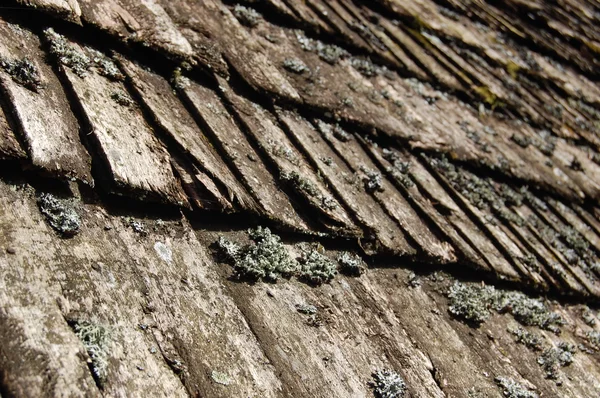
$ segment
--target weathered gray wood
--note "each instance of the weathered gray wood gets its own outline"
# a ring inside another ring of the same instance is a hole
[[[78,0],[81,6],[82,20],[87,24],[93,25],[113,35],[128,41],[140,42],[147,46],[164,51],[168,55],[191,59],[193,49],[191,45],[185,38],[157,0]]]
[[[253,148],[243,133],[236,124],[217,94],[211,90],[196,83],[191,82],[182,88],[181,93],[192,106],[197,113],[197,117],[205,124],[206,132],[210,133],[231,164],[250,193],[256,200],[261,209],[263,215],[294,229],[307,231],[309,228],[296,212],[289,199],[280,189],[278,183],[273,176],[267,169],[260,156]]]
[[[199,181],[208,190],[216,190],[215,194],[235,203],[242,209],[250,211],[256,211],[256,203],[236,178],[200,128],[174,93],[172,88],[166,80],[158,75],[130,61],[123,57],[119,57],[119,61],[133,86],[144,104],[151,113],[156,123],[178,143],[185,153],[189,153],[197,165],[203,170],[207,180]],[[215,186],[216,182],[220,187]]]
[[[351,217],[341,204],[334,196],[320,176],[316,173],[302,154],[297,149],[279,126],[275,117],[259,105],[244,98],[234,92],[223,79],[219,79],[220,86],[225,88],[224,95],[245,126],[247,131],[254,139],[266,154],[268,158],[276,167],[280,186],[287,185],[290,191],[301,197],[319,217],[319,222],[333,231],[348,235],[361,236],[362,232],[354,223]]]
[[[86,205],[74,198],[72,204],[82,220],[79,234],[70,239],[61,239],[45,222],[35,203],[31,187],[19,190],[2,182],[0,186],[0,228],[2,303],[0,333],[7,339],[0,349],[4,388],[8,386],[19,395],[34,396],[100,396],[86,363],[89,357],[80,341],[65,320],[103,325],[109,328],[108,365],[102,393],[109,396],[241,396],[264,397],[280,396],[281,384],[248,325],[230,297],[223,290],[217,268],[189,225],[183,219],[161,220],[118,217],[108,214],[102,206]]]
[[[25,152],[21,147],[13,131],[8,123],[3,111],[0,107],[0,158],[4,159],[19,158],[24,158],[27,156]]]
[[[27,81],[15,79],[8,73],[9,69],[0,67],[0,85],[6,100],[6,104],[19,128],[33,165],[49,173],[63,177],[77,179],[93,186],[91,171],[91,159],[80,140],[79,125],[71,110],[69,102],[59,80],[46,60],[46,54],[42,51],[40,42],[37,36],[25,28],[0,20],[0,34],[3,38],[0,42],[0,60],[8,65],[13,65],[15,69],[25,68],[25,64],[30,63],[31,74]],[[13,70],[13,75],[24,71]]]
[[[81,10],[77,0],[17,0],[17,3],[26,6],[49,13],[75,23],[80,24]]]
[[[106,177],[118,194],[133,194],[139,197],[162,201],[184,206],[186,199],[181,187],[172,172],[169,154],[145,120],[140,107],[129,95],[122,81],[102,75],[105,71],[92,63],[84,73],[61,63],[60,69],[74,93],[89,130],[88,134],[93,140],[94,147],[110,173]],[[91,53],[92,49],[72,42],[66,42],[66,46],[81,56],[93,59],[99,55]],[[49,40],[62,40],[56,36],[49,35]]]
[[[468,241],[481,255],[494,271],[507,278],[512,279],[519,279],[519,274],[508,261],[505,256],[496,247],[479,227],[473,223],[470,218],[465,212],[436,180],[433,176],[417,159],[405,156],[410,159],[410,174],[418,185],[436,205],[443,209],[448,220],[460,233],[466,241]]]
[[[395,180],[397,189],[404,193],[407,198],[415,207],[419,209],[425,220],[437,226],[442,233],[452,244],[459,262],[474,265],[485,270],[489,270],[489,266],[477,251],[467,242],[450,222],[447,217],[440,212],[426,195],[414,182],[410,175],[405,175],[399,174],[399,170],[395,169],[394,165],[384,158],[381,148],[371,143],[361,140],[363,144],[372,156],[381,169],[385,170],[388,176],[391,180]],[[388,149],[401,162],[405,163],[410,170],[412,164],[411,158],[405,156],[400,152]]]
[[[401,255],[416,255],[416,250],[407,240],[406,235],[399,227],[386,213],[380,205],[365,190],[363,182],[329,146],[323,138],[307,120],[292,112],[279,112],[279,116],[282,122],[329,183],[333,189],[362,225],[375,235],[378,244],[382,244],[381,250]],[[376,246],[374,252],[380,251]]]
[[[417,244],[419,248],[426,256],[443,263],[456,261],[454,249],[450,243],[437,237],[416,212],[401,193],[384,177],[385,173],[370,159],[368,154],[363,150],[359,142],[352,136],[343,141],[333,136],[333,126],[317,119],[316,123],[322,135],[335,149],[340,156],[360,179],[369,179],[367,173],[374,172],[381,177],[381,190],[376,190],[371,193],[388,213]]]

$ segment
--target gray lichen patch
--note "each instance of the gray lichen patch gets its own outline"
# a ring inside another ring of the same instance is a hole
[[[225,373],[214,370],[211,373],[211,377],[214,382],[225,386],[229,386],[232,382],[232,379]]]
[[[26,58],[12,60],[0,58],[0,66],[15,82],[32,91],[37,92],[41,86],[41,76],[37,67],[29,58],[25,57]]]
[[[384,369],[382,370],[378,370],[372,373],[373,380],[368,383],[370,385],[376,398],[403,398],[406,393],[407,387],[405,382],[399,374],[390,370]]]
[[[111,336],[111,329],[103,325],[86,321],[81,322],[77,322],[73,324],[73,330],[82,342],[90,358],[90,367],[96,380],[102,385],[106,379],[108,372],[108,361],[110,352]]]
[[[351,58],[350,63],[356,70],[366,77],[371,77],[382,74],[385,69],[382,67],[375,65],[370,59],[366,58]]]
[[[342,59],[349,57],[350,54],[345,50],[335,45],[324,43],[318,40],[314,40],[306,37],[302,31],[296,31],[296,37],[301,47],[305,51],[315,52],[322,60],[332,65],[337,64]]]
[[[515,328],[509,328],[508,331],[515,336],[515,340],[517,343],[525,345],[529,349],[535,351],[541,351],[543,347],[544,338],[540,335],[536,333],[527,330],[521,327]]]
[[[474,283],[464,283],[456,282],[451,286],[448,296],[450,300],[449,305],[449,311],[457,317],[476,324],[480,324],[487,320],[493,311],[501,313],[509,313],[520,323],[526,326],[536,326],[556,333],[560,333],[559,327],[565,323],[560,315],[549,310],[540,299],[531,298],[520,292],[514,291],[503,291],[497,290],[493,287]]]
[[[285,69],[289,71],[297,74],[301,74],[307,71],[309,71],[309,68],[300,60],[296,58],[287,58],[283,61],[282,65]]]
[[[256,26],[260,23],[262,19],[262,15],[255,10],[254,9],[237,4],[234,8],[233,13],[238,20],[241,24],[251,28]]]
[[[77,49],[67,41],[65,37],[55,32],[53,28],[44,29],[44,35],[50,46],[50,53],[57,58],[60,63],[68,67],[78,76],[82,78],[86,77],[89,70],[92,65],[92,60],[83,52]]]
[[[337,139],[342,142],[347,142],[352,139],[352,135],[344,130],[341,126],[337,125],[330,125],[324,122],[319,120],[317,123],[317,127],[320,132],[325,136],[329,135],[333,135]]]
[[[409,174],[411,164],[407,161],[402,161],[398,155],[394,151],[384,148],[382,151],[383,156],[386,160],[392,164],[392,167],[387,168],[387,172],[389,173],[399,182],[406,188],[411,188],[415,185]]]
[[[364,174],[363,179],[364,186],[366,191],[370,193],[379,192],[384,191],[383,182],[383,178],[382,174],[378,171],[369,169],[364,166],[361,166],[360,169]]]
[[[553,347],[547,348],[537,360],[538,364],[544,369],[547,378],[555,380],[559,378],[559,371],[561,367],[569,366],[574,361],[574,355],[577,350],[574,344],[564,342],[560,342],[557,347]]]
[[[118,104],[122,106],[129,107],[133,105],[134,103],[133,99],[126,93],[124,91],[120,90],[112,93],[111,94],[111,99],[115,101]]]
[[[300,265],[298,276],[301,279],[315,285],[319,285],[331,281],[337,273],[337,265],[328,257],[321,253],[315,248],[310,248],[305,250],[304,250],[298,261]]]
[[[48,193],[43,193],[39,195],[37,202],[39,208],[41,212],[45,217],[50,226],[60,233],[65,236],[75,236],[80,230],[81,224],[81,220],[79,215],[75,209],[74,203],[72,199],[67,199],[59,198],[52,194]]]
[[[92,62],[93,62],[97,69],[99,74],[108,78],[114,81],[122,81],[125,77],[116,64],[113,60],[102,53],[98,51],[93,49],[88,49],[89,52],[92,58]]]
[[[340,271],[346,275],[355,276],[360,276],[365,272],[366,266],[362,258],[358,254],[347,252],[343,252],[336,258],[340,266]]]
[[[497,384],[502,390],[504,396],[508,398],[537,398],[540,396],[538,394],[528,389],[519,383],[512,379],[505,377],[499,376],[494,379]]]
[[[332,210],[336,209],[338,205],[334,199],[328,196],[322,195],[315,185],[295,171],[290,172],[285,172],[280,175],[281,181],[289,185],[292,189],[300,194],[315,198],[319,201],[321,207],[326,210]]]
[[[286,248],[281,241],[280,237],[272,233],[268,228],[259,227],[255,229],[248,230],[248,234],[253,243],[242,246],[236,243],[220,237],[216,243],[216,246],[223,261],[230,264],[234,270],[234,277],[239,279],[262,280],[274,282],[282,276],[287,277],[291,276],[298,268],[298,262],[290,256]]]

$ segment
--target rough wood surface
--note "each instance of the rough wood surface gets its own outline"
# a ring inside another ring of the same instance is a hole
[[[49,13],[79,24],[80,23],[81,11],[78,0],[16,0],[16,3]]]
[[[359,223],[372,232],[384,251],[402,255],[416,255],[416,249],[407,241],[406,234],[400,229],[398,224],[392,220],[373,198],[367,193],[363,182],[332,149],[311,124],[300,116],[291,112],[280,112],[279,116],[291,134],[297,141],[316,166],[327,180],[333,189],[357,219]]]
[[[119,193],[140,195],[149,199],[163,201],[178,205],[185,205],[185,196],[171,169],[170,156],[165,147],[158,139],[144,118],[140,108],[131,98],[125,86],[121,81],[101,75],[101,70],[94,67],[82,74],[66,65],[60,65],[60,69],[76,96],[77,101],[87,124],[88,134],[93,140],[94,149],[98,152],[110,174],[105,176]],[[90,53],[91,49],[74,43],[67,43],[73,50],[92,59],[99,55]]]
[[[191,83],[183,89],[182,93],[194,108],[205,127],[221,148],[227,159],[236,170],[242,181],[256,200],[262,211],[267,217],[278,221],[294,229],[309,230],[306,222],[302,220],[294,209],[288,197],[279,189],[278,184],[274,177],[267,169],[260,156],[254,149],[237,125],[217,94],[211,90],[196,83]]]
[[[319,221],[334,232],[348,235],[361,236],[362,232],[354,223],[350,215],[332,193],[320,176],[315,172],[306,159],[278,125],[277,121],[268,111],[257,104],[249,101],[238,95],[220,78],[220,86],[225,88],[224,95],[230,103],[249,133],[256,141],[277,169],[275,174],[279,176],[279,184],[284,187],[287,185],[289,189],[304,200],[318,217]]]
[[[46,55],[37,36],[30,31],[0,19],[0,33],[4,39],[0,41],[0,61],[24,69],[23,63],[31,63],[34,72],[28,81],[15,79],[13,75],[20,72],[14,70],[12,76],[6,67],[0,67],[0,83],[3,93],[6,97],[7,106],[19,128],[28,153],[34,166],[61,177],[74,178],[93,185],[91,173],[91,160],[80,139],[80,126],[72,112],[70,104],[59,80],[46,60]]]
[[[119,57],[119,61],[145,106],[149,109],[156,123],[179,144],[183,151],[191,156],[196,164],[206,173],[206,183],[199,182],[207,189],[215,189],[219,192],[223,191],[227,200],[236,203],[242,209],[250,211],[256,211],[256,204],[254,200],[246,191],[225,163],[217,151],[174,93],[170,84],[160,76],[147,70],[123,57]],[[214,187],[215,183],[220,187]]]
[[[26,153],[21,147],[15,135],[6,118],[2,109],[0,107],[0,157],[4,159],[18,158],[22,158],[26,157]]]
[[[91,24],[114,35],[161,50],[167,54],[187,58],[191,58],[193,48],[167,14],[157,0],[150,0],[133,1],[129,0],[79,0],[82,11],[82,18],[85,23]]]

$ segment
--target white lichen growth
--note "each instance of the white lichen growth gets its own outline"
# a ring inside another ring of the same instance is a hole
[[[107,327],[103,325],[85,321],[75,323],[73,326],[75,333],[82,342],[90,358],[91,363],[90,366],[95,378],[101,383],[106,379],[108,372],[108,362],[110,349],[111,335],[111,330]]]
[[[81,225],[81,220],[79,215],[75,209],[72,199],[65,199],[59,198],[52,194],[48,193],[42,193],[39,197],[37,202],[40,210],[52,228],[66,236],[73,236],[79,232]]]
[[[92,64],[92,60],[87,55],[70,44],[65,37],[55,32],[53,28],[44,29],[44,35],[50,46],[50,53],[57,58],[60,63],[68,67],[78,76],[82,78],[86,77],[89,69]]]
[[[304,72],[308,71],[309,69],[301,60],[294,58],[287,58],[283,61],[282,65],[285,69],[297,74],[301,74]]]
[[[372,375],[373,379],[369,384],[373,388],[373,392],[376,398],[403,398],[406,393],[406,384],[400,375],[393,371],[384,369],[375,371]]]
[[[354,253],[347,252],[343,252],[338,256],[337,260],[340,265],[340,269],[342,273],[353,276],[359,276],[364,273],[366,267],[364,262],[362,258],[358,254]]]
[[[275,281],[281,276],[290,276],[298,269],[298,263],[289,254],[286,248],[281,241],[280,237],[271,233],[269,228],[260,227],[248,230],[248,234],[253,242],[243,247],[222,237],[217,241],[216,245],[224,261],[232,265],[234,272],[234,276],[239,279],[243,279]]]
[[[496,383],[502,388],[503,395],[508,398],[539,398],[538,394],[534,392],[529,390],[519,383],[512,379],[505,377],[499,376],[495,378]]]
[[[559,369],[569,365],[573,362],[576,349],[575,345],[565,342],[560,342],[557,347],[548,347],[537,360],[538,364],[543,368],[546,373],[546,377],[550,379],[558,379],[559,373]]]
[[[255,10],[254,9],[237,4],[234,8],[233,13],[238,20],[241,24],[251,28],[258,25],[262,19],[262,15]]]
[[[556,333],[560,332],[559,326],[565,323],[560,315],[550,311],[540,299],[531,298],[520,292],[514,291],[498,291],[494,287],[473,283],[465,283],[455,282],[448,294],[450,300],[449,311],[454,315],[465,320],[479,324],[488,319],[492,310],[501,313],[508,312],[519,322],[526,326],[536,326]]]
[[[37,92],[41,84],[41,77],[37,67],[29,58],[25,57],[26,58],[11,60],[0,57],[0,68],[2,69],[11,76],[12,80],[32,91]]]
[[[301,266],[299,270],[299,277],[304,280],[312,284],[319,285],[328,282],[333,279],[337,272],[337,265],[329,258],[314,248],[309,248],[311,249],[304,250],[299,260]]]

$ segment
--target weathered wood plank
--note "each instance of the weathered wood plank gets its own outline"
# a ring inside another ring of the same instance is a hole
[[[592,244],[599,253],[600,251],[600,236],[583,220],[579,216],[572,208],[561,201],[549,198],[545,202],[551,206],[556,213],[564,220],[566,224],[571,226],[586,238],[588,242]]]
[[[89,130],[88,134],[94,141],[94,146],[108,170],[107,181],[117,193],[138,195],[153,200],[162,201],[178,205],[185,205],[185,196],[171,169],[169,154],[145,120],[140,108],[128,93],[121,80],[122,76],[114,62],[95,50],[69,41],[64,37],[51,30],[47,30],[45,34],[62,73],[75,96]],[[101,59],[103,63],[95,62]]]
[[[234,203],[242,209],[250,211],[256,211],[256,204],[254,200],[236,178],[209,140],[174,93],[170,84],[162,77],[122,57],[118,57],[120,64],[129,78],[132,85],[158,125],[177,142],[183,151],[189,154],[201,169],[208,180],[197,181],[209,190],[217,189],[215,193]],[[214,187],[215,183],[219,187]]]
[[[443,236],[451,242],[452,246],[456,252],[457,261],[461,263],[466,263],[485,270],[489,270],[489,266],[475,249],[467,242],[450,222],[446,216],[436,208],[434,204],[418,186],[416,185],[408,172],[412,164],[409,158],[405,157],[399,152],[392,149],[386,149],[387,155],[386,157],[380,147],[361,139],[362,143],[373,157],[375,161],[381,169],[385,170],[389,178],[394,181],[397,189],[404,193],[405,197],[412,203],[414,207],[420,210],[421,216],[430,223],[437,226]]]
[[[280,185],[286,186],[299,197],[303,198],[303,202],[309,205],[322,224],[333,232],[356,236],[361,236],[362,232],[354,223],[351,217],[341,204],[333,195],[319,175],[313,169],[303,155],[296,148],[279,126],[273,115],[261,106],[242,97],[234,92],[223,79],[219,79],[220,86],[225,88],[224,95],[250,134],[266,154],[270,162],[275,165],[279,178]]]
[[[0,62],[0,85],[6,98],[6,105],[10,110],[23,138],[24,143],[34,166],[52,174],[68,178],[74,178],[93,186],[91,172],[91,160],[80,139],[80,125],[71,110],[69,102],[58,78],[47,61],[38,37],[30,31],[19,26],[0,20]]]
[[[283,111],[278,113],[282,122],[312,162],[329,183],[332,188],[362,225],[374,234],[383,251],[410,256],[416,254],[415,248],[407,241],[406,235],[392,219],[388,216],[380,205],[366,192],[365,185],[336,153],[332,149],[323,138],[307,120],[293,112]],[[380,251],[375,247],[375,252]]]
[[[410,175],[421,189],[426,192],[431,201],[435,203],[437,208],[443,209],[444,213],[450,222],[467,242],[481,255],[494,271],[506,278],[511,279],[518,279],[519,275],[503,254],[495,246],[486,235],[480,227],[475,224],[465,212],[446,191],[429,171],[416,159],[411,156],[405,154],[404,158],[410,159]]]
[[[29,7],[49,13],[75,23],[80,24],[81,10],[77,0],[16,0],[18,4]]]
[[[27,156],[25,151],[21,147],[21,146],[16,137],[7,120],[1,107],[0,110],[0,158],[3,159],[24,158]]]
[[[240,308],[256,331],[258,337],[273,363],[280,372],[288,395],[299,397],[312,397],[373,396],[368,383],[372,378],[371,373],[376,370],[385,369],[396,370],[406,382],[408,392],[414,397],[445,397],[432,376],[432,366],[425,353],[414,346],[411,336],[405,333],[403,325],[395,321],[389,308],[380,305],[375,289],[366,281],[355,281],[342,279],[317,289],[294,282],[270,286],[262,283],[253,286],[229,283],[228,287]],[[298,312],[298,306],[316,306],[315,323],[310,323],[311,316]]]
[[[181,88],[181,93],[197,113],[196,115],[203,124],[205,131],[211,135],[238,174],[240,179],[245,185],[260,207],[263,215],[293,229],[298,230],[309,231],[308,225],[300,218],[289,199],[281,190],[272,174],[268,171],[265,165],[244,134],[239,128],[217,94],[211,90],[194,82],[190,82]]]
[[[126,218],[109,215],[102,206],[84,205],[77,197],[68,203],[81,217],[80,233],[70,239],[60,238],[47,226],[37,208],[30,188],[18,190],[0,183],[0,245],[3,249],[0,258],[2,292],[0,296],[2,303],[0,334],[9,338],[0,349],[12,363],[2,367],[3,381],[11,380],[11,385],[35,396],[151,396],[280,397],[281,384],[248,325],[230,297],[224,291],[215,265],[189,225],[181,219],[154,219]],[[108,345],[101,348],[106,354],[107,366],[101,392],[96,388],[87,364],[88,354],[65,320],[76,324],[85,322],[108,327]]]
[[[501,269],[499,273],[508,273],[515,270],[523,277],[543,288],[547,288],[547,283],[536,270],[526,267],[521,260],[529,253],[523,251],[524,247],[514,237],[512,232],[505,227],[491,210],[492,205],[484,202],[481,206],[474,200],[481,200],[478,195],[485,196],[484,192],[479,192],[480,187],[476,182],[478,178],[463,169],[448,169],[436,159],[426,158],[425,160],[429,165],[431,171],[456,201],[471,217],[483,232],[488,235],[501,252],[503,252],[511,265],[511,269]],[[463,186],[460,182],[452,180],[454,173],[468,176]]]
[[[168,56],[176,56],[190,59],[193,51],[192,46],[181,33],[157,0],[142,0],[138,1],[130,0],[79,0],[81,7],[82,20],[87,24],[95,26],[104,31],[128,41],[139,42],[146,46],[164,51]]]
[[[360,179],[364,181],[369,179],[369,174],[381,177],[380,187],[371,193],[392,218],[402,227],[403,231],[415,241],[422,252],[428,257],[433,259],[437,262],[454,262],[456,258],[453,247],[446,241],[440,239],[434,233],[423,221],[406,199],[382,174],[383,173],[372,160],[353,136],[346,136],[341,140],[333,135],[334,126],[317,119],[316,124],[321,134]]]

